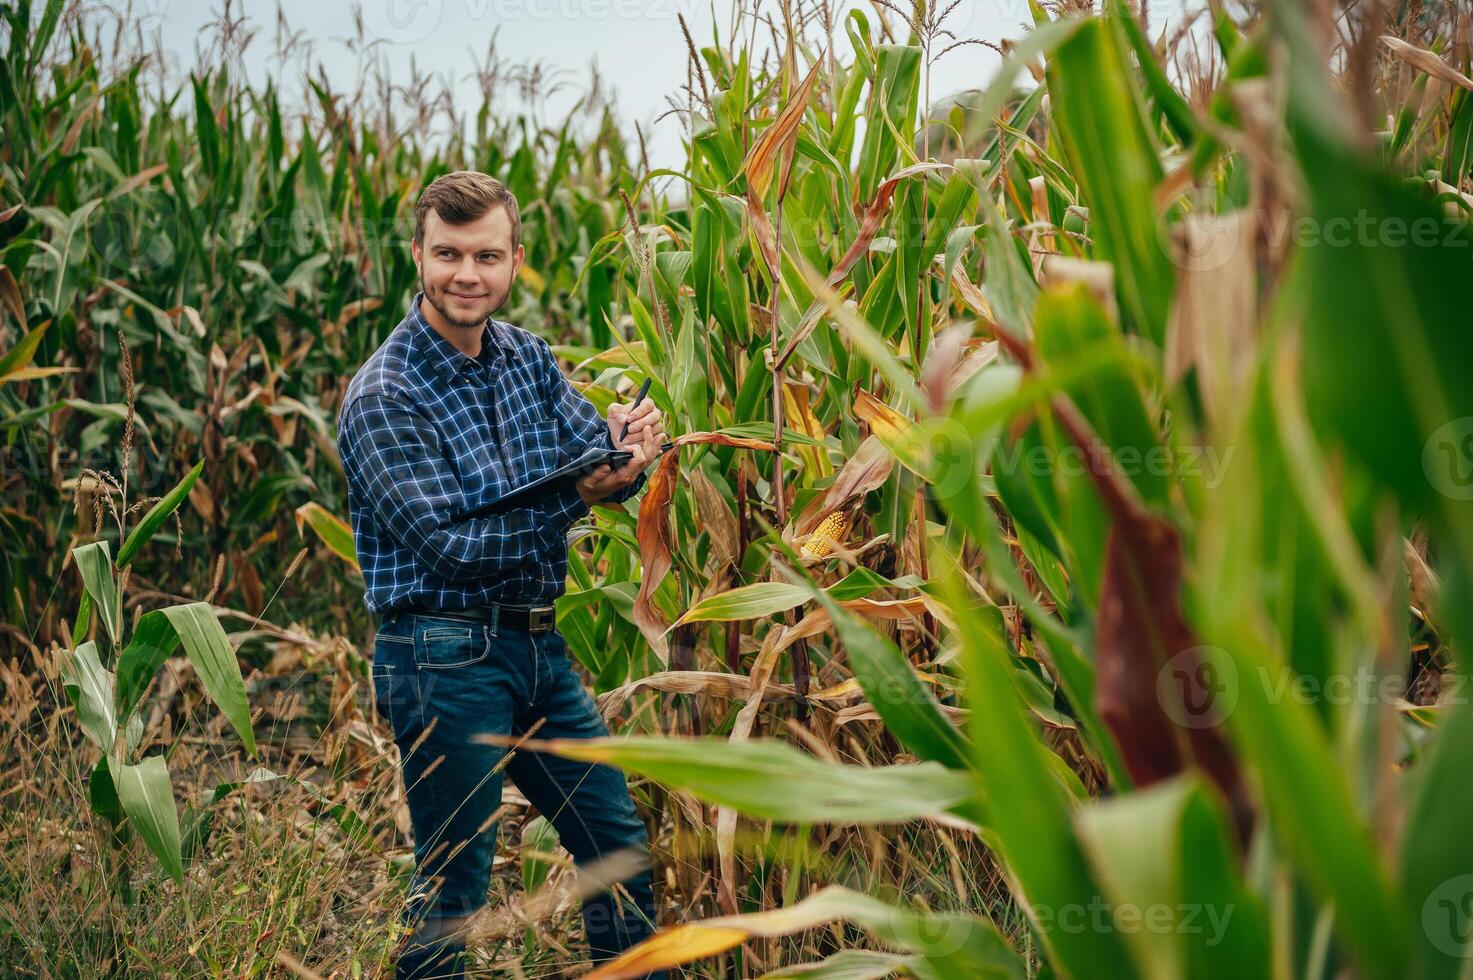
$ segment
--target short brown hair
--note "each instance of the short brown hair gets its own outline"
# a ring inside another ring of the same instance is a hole
[[[499,179],[478,171],[456,171],[439,176],[423,190],[416,205],[414,240],[423,245],[426,216],[431,208],[448,224],[463,224],[479,219],[497,205],[504,207],[510,221],[513,250],[520,244],[521,226],[518,203],[513,193]]]

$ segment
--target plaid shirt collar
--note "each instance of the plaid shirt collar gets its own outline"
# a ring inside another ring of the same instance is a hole
[[[483,325],[482,350],[479,357],[472,357],[461,352],[437,333],[421,312],[422,291],[416,293],[411,302],[409,314],[414,330],[413,345],[423,357],[423,364],[448,381],[464,371],[485,375],[496,361],[504,357],[518,358],[519,354],[506,325],[492,318]]]

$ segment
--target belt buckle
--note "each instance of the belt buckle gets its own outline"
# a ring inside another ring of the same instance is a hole
[[[548,631],[554,628],[556,613],[554,606],[532,608],[528,610],[528,626],[529,632],[539,632]]]

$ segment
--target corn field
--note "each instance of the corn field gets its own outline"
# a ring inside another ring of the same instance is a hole
[[[652,39],[688,48],[680,168],[656,168],[597,83],[562,120],[499,107],[497,91],[546,96],[543,71],[486,50],[478,105],[370,72],[347,90],[304,57],[300,101],[244,79],[238,55],[253,39],[226,10],[194,72],[173,78],[141,38],[75,0],[0,0],[0,534],[0,764],[0,973],[25,976],[377,976],[389,971],[412,858],[392,739],[370,705],[371,638],[334,434],[346,383],[400,319],[418,283],[408,244],[418,191],[441,173],[470,168],[498,176],[519,198],[527,260],[502,318],[548,339],[570,379],[603,411],[648,380],[674,440],[638,498],[575,525],[558,623],[614,736],[519,746],[623,768],[652,838],[662,933],[590,974],[577,944],[576,872],[547,823],[509,792],[489,911],[477,923],[476,954],[487,977],[814,977],[1467,977],[1473,969],[1473,789],[1473,705],[1459,649],[1473,641],[1473,15],[1452,1],[1200,3],[1167,23],[1124,1],[1025,3],[1011,37],[961,37],[954,4],[743,3],[713,36]],[[969,91],[939,99],[930,75],[939,58],[977,65]]]

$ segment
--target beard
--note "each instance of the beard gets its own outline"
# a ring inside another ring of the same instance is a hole
[[[472,308],[471,314],[465,311],[469,308],[457,302],[445,289],[433,290],[428,287],[421,274],[420,287],[424,297],[449,325],[459,328],[470,329],[480,328],[498,310],[503,306],[509,294],[509,288],[499,294],[493,291],[485,297],[479,306]]]

